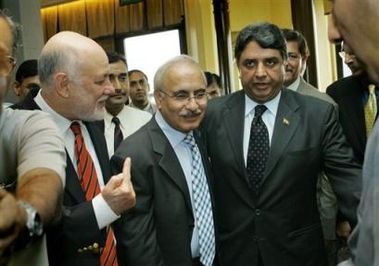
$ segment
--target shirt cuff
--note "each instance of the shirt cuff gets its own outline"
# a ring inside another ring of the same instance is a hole
[[[94,209],[95,217],[96,217],[99,229],[101,230],[119,218],[120,216],[114,213],[113,211],[104,199],[101,193],[99,193],[94,199],[93,197],[92,204]]]

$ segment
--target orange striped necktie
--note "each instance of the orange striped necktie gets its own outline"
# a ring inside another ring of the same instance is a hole
[[[98,181],[96,170],[92,159],[86,147],[81,130],[79,122],[73,122],[70,127],[73,132],[75,136],[75,152],[77,167],[77,171],[79,180],[86,199],[88,201],[92,200],[96,195],[100,193],[100,187]],[[105,246],[101,252],[100,261],[101,266],[118,266],[114,236],[113,229],[109,226],[107,226],[107,236]]]

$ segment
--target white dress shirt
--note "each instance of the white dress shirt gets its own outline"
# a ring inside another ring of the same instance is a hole
[[[53,118],[59,129],[62,133],[64,138],[65,145],[67,152],[76,171],[77,171],[77,167],[74,149],[75,143],[75,138],[74,134],[70,128],[72,121],[67,119],[59,114],[48,105],[43,98],[39,92],[34,99],[37,104],[41,109],[41,110],[50,114]],[[92,203],[99,228],[100,230],[106,227],[106,226],[119,218],[113,211],[106,202],[103,197],[101,193],[92,199]],[[101,190],[104,186],[104,181],[103,176],[99,162],[93,143],[91,139],[88,131],[86,127],[82,121],[76,121],[80,124],[83,137],[86,147],[93,161],[96,171],[99,183]],[[71,178],[73,177],[66,176],[66,178]]]
[[[150,120],[152,116],[150,113],[138,109],[132,108],[128,106],[124,106],[122,110],[117,116],[120,121],[120,128],[122,132],[124,139],[136,131]],[[106,111],[104,118],[104,134],[106,139],[109,157],[111,157],[114,153],[114,133],[115,125],[112,121],[113,115],[107,112]]]
[[[245,166],[247,161],[247,153],[249,144],[251,124],[255,114],[255,107],[259,104],[250,99],[246,94],[245,97],[245,114],[244,125],[243,146],[244,152]],[[280,91],[277,96],[271,100],[263,104],[268,108],[262,115],[262,119],[266,126],[268,130],[269,136],[269,143],[271,146],[271,141],[273,134],[274,127],[276,115],[281,94]]]

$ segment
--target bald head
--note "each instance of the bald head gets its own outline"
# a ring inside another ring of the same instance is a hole
[[[103,119],[105,108],[105,100],[114,90],[109,80],[109,65],[107,55],[101,46],[89,38],[74,32],[65,31],[56,34],[46,43],[41,53],[38,64],[38,71],[42,88],[41,95],[51,108],[61,115],[70,120],[79,120],[90,121]]]
[[[52,87],[53,75],[59,72],[64,72],[69,76],[71,80],[78,81],[78,77],[89,65],[107,62],[107,57],[105,52],[101,46],[91,39],[78,33],[69,31],[64,31],[58,33],[49,39],[43,48],[39,60],[39,66],[38,70],[42,87]]]

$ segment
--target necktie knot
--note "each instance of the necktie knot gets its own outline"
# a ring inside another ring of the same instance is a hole
[[[70,126],[70,127],[74,134],[76,136],[81,134],[81,128],[79,123],[77,122],[73,122]]]
[[[369,94],[375,94],[375,85],[374,84],[371,84],[368,86]]]
[[[183,140],[184,142],[185,143],[192,148],[194,148],[196,145],[195,139],[194,139],[193,135],[189,134],[187,134]]]
[[[257,117],[262,116],[262,115],[267,109],[268,108],[264,105],[257,105],[255,108],[255,117]]]
[[[118,117],[116,117],[116,116],[112,118],[112,122],[117,126],[118,125],[120,125],[120,121]]]

